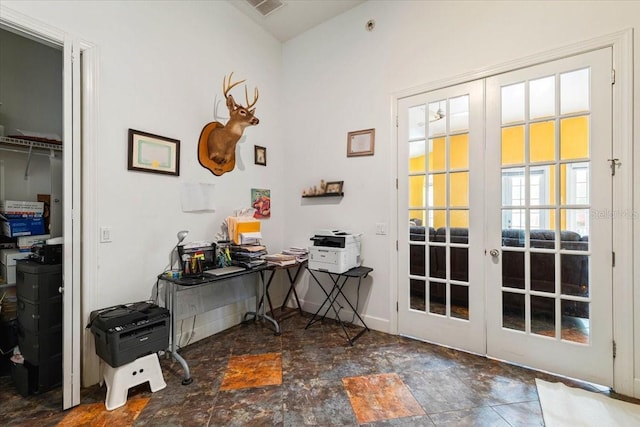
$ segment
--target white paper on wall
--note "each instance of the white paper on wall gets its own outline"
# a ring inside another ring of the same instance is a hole
[[[181,189],[181,206],[183,212],[215,211],[215,196],[214,192],[215,184],[195,183],[183,183]]]

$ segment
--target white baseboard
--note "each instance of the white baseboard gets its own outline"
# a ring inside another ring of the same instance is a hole
[[[640,398],[640,378],[634,378],[634,394],[632,397],[636,398]]]

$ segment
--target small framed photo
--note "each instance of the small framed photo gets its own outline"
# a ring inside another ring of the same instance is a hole
[[[348,132],[347,151],[347,157],[374,155],[375,133],[375,129],[367,129],[352,132]]]
[[[128,170],[132,170],[139,171],[179,176],[180,160],[180,142],[181,141],[137,130],[129,129],[128,134]]]
[[[266,147],[259,146],[255,145],[254,148],[254,163],[258,165],[266,166],[267,164],[267,151]]]
[[[327,182],[326,185],[325,194],[342,194],[343,186],[343,182],[345,181],[337,181],[333,182]]]

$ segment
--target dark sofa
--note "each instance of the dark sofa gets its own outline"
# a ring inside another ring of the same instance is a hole
[[[524,290],[524,252],[510,251],[509,247],[524,247],[524,230],[506,229],[502,231],[502,260],[503,286]],[[561,293],[567,295],[588,296],[588,257],[584,255],[561,254],[560,274],[561,278]],[[410,275],[426,276],[425,249],[429,247],[429,277],[444,279],[446,272],[446,248],[442,246],[410,245]],[[539,253],[531,252],[531,289],[535,291],[554,293],[555,289],[555,256],[551,253]],[[468,248],[450,247],[451,265],[451,279],[468,282]],[[445,243],[446,228],[433,229],[421,226],[410,226],[410,242],[422,242]],[[588,236],[582,236],[572,231],[562,230],[560,237],[560,249],[588,251]],[[555,244],[555,232],[551,230],[531,230],[530,235],[530,248],[553,249]],[[451,243],[468,243],[468,228],[450,228]],[[574,304],[566,303],[564,311],[571,315],[582,317],[588,317],[583,304]],[[459,302],[465,305],[467,300],[466,289],[454,286],[451,293],[452,304]],[[411,291],[412,295],[424,296],[424,285],[418,281],[412,281]],[[444,295],[431,295],[436,299],[444,302]],[[440,286],[433,289],[445,289]]]

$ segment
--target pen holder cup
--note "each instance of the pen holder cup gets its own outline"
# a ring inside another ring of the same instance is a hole
[[[185,259],[182,263],[183,269],[183,276],[187,277],[201,275],[203,271],[203,263],[202,259],[198,258]]]

